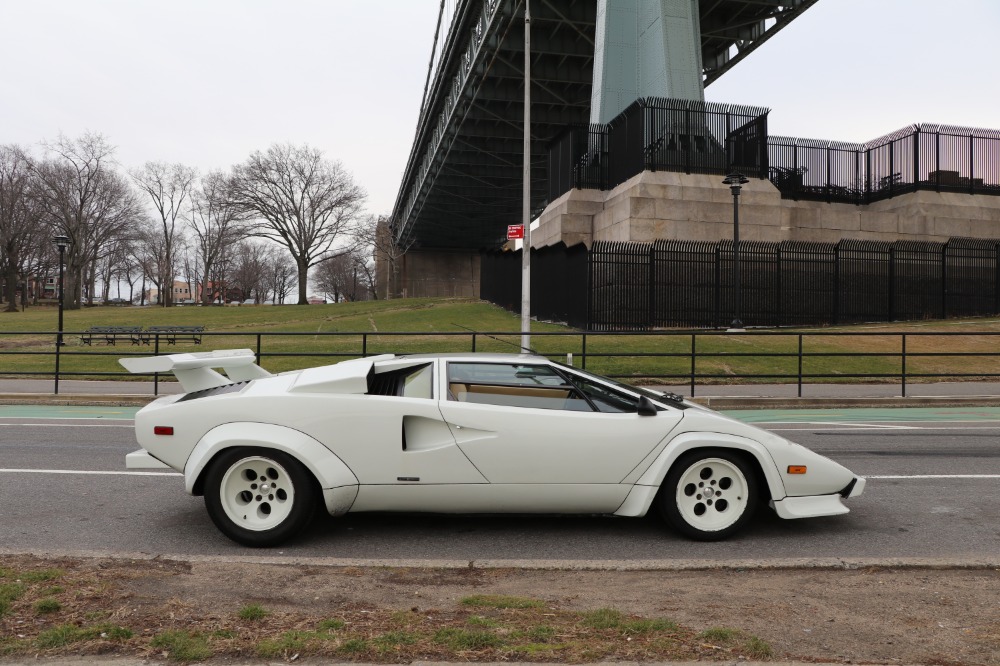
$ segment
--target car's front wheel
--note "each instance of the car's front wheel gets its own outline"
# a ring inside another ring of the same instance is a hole
[[[318,500],[314,481],[310,474],[297,459],[280,451],[252,448],[236,448],[224,451],[217,456],[206,471],[204,496],[207,510],[214,523],[226,536],[243,545],[254,547],[274,546],[292,537],[307,525],[313,514]]]
[[[672,467],[665,480],[659,498],[660,513],[676,531],[690,538],[703,541],[712,541],[726,538],[742,529],[751,518],[757,503],[757,478],[753,468],[739,453],[723,450],[693,451],[680,457]]]

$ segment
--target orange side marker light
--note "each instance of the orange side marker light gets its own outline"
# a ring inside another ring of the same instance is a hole
[[[789,465],[787,468],[787,474],[805,474],[807,471],[807,467],[804,465]]]

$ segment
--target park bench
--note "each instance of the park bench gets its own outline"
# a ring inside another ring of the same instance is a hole
[[[167,342],[167,344],[175,344],[179,341],[187,341],[196,344],[201,344],[202,340],[202,334],[205,330],[205,326],[188,326],[167,325],[163,326],[150,326],[144,331],[146,345],[151,339],[156,338]]]
[[[82,344],[87,345],[93,345],[94,342],[103,342],[108,345],[114,346],[118,340],[128,340],[132,345],[137,345],[143,342],[142,330],[142,326],[93,326],[83,332],[80,339]]]

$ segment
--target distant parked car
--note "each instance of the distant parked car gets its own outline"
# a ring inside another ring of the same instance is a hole
[[[106,301],[108,305],[128,305],[132,302],[124,298],[117,297],[115,298],[110,298]]]
[[[601,513],[639,517],[654,509],[679,533],[697,540],[722,540],[745,527],[759,502],[766,501],[781,518],[804,518],[848,513],[841,500],[862,494],[866,481],[839,464],[772,433],[722,415],[671,394],[639,389],[537,356],[504,354],[380,355],[273,376],[256,364],[253,352],[247,349],[120,359],[121,364],[134,373],[174,372],[185,393],[160,398],[139,411],[134,420],[140,449],[126,456],[127,468],[172,468],[183,473],[187,492],[203,496],[210,517],[225,535],[246,546],[273,546],[302,531],[318,505],[333,515],[371,511],[470,513]]]

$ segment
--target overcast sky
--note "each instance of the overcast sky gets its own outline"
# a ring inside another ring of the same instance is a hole
[[[440,0],[0,0],[0,141],[33,147],[62,133],[72,138],[89,131],[101,133],[118,147],[117,159],[129,169],[151,160],[185,163],[203,170],[225,169],[276,142],[306,143],[341,161],[368,192],[370,213],[390,213],[412,143]],[[770,132],[807,138],[867,141],[916,121],[1000,128],[1000,88],[997,83],[1000,0],[822,0],[706,90],[710,100],[771,107]]]

